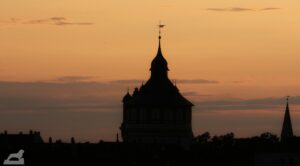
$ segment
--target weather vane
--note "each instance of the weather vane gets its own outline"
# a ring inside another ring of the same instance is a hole
[[[290,96],[286,96],[287,103],[289,100]]]
[[[161,23],[160,21],[158,26],[159,28],[159,38],[161,38],[161,28],[162,28],[166,25],[162,24]]]

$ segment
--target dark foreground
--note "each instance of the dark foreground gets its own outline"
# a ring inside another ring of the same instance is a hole
[[[229,134],[224,136],[209,138],[203,135],[196,138],[194,143],[189,147],[177,145],[166,145],[154,143],[153,144],[131,143],[113,142],[85,143],[76,143],[74,139],[71,143],[64,143],[60,141],[51,143],[33,142],[29,143],[23,142],[21,143],[1,140],[0,149],[0,159],[1,165],[10,153],[17,153],[20,149],[24,149],[24,155],[25,165],[54,166],[55,165],[106,165],[121,165],[125,166],[129,165],[156,166],[182,166],[191,165],[218,166],[222,165],[237,166],[251,166],[255,165],[259,166],[264,165],[264,166],[271,165],[293,166],[300,165],[300,140],[296,138],[284,143],[279,142],[278,138],[272,136],[267,134],[256,137],[241,139],[236,139]]]

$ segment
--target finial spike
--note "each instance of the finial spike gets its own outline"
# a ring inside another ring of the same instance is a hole
[[[159,26],[158,24],[159,32],[159,38],[158,36],[159,41],[159,45],[158,48],[159,46],[158,51],[161,52],[161,41],[160,43],[161,37],[161,28],[162,28],[166,25],[161,24],[160,20],[159,22]]]
[[[159,26],[158,24],[159,32],[159,39],[161,39],[161,28],[162,28],[166,25],[161,24],[161,21],[159,21]]]

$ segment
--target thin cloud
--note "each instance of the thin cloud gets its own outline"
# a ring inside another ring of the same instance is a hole
[[[216,84],[220,82],[214,80],[198,79],[190,79],[192,80],[186,79],[180,79],[176,80],[176,83],[185,84]],[[129,80],[123,79],[125,80],[116,80],[110,81],[110,83],[119,84],[136,84],[145,82],[144,80],[136,79],[127,79]]]
[[[67,76],[60,79],[62,81],[50,82],[8,82],[0,81],[0,111],[19,110],[30,110],[34,111],[45,110],[79,110],[77,109],[86,110],[105,110],[114,109],[120,107],[121,99],[125,92],[125,86],[122,81],[118,83],[100,82],[85,81],[92,78],[91,77]],[[285,98],[281,97],[260,98],[254,99],[224,99],[209,101],[204,101],[199,98],[206,97],[210,97],[210,94],[199,94],[195,91],[184,91],[182,95],[193,97],[193,103],[196,105],[195,110],[204,111],[249,110],[261,109],[270,110],[278,110],[278,108],[284,108],[285,104]],[[291,107],[294,105],[300,105],[300,96],[293,96],[290,100]],[[130,82],[136,82],[133,80],[123,80]]]
[[[7,111],[14,110],[23,111],[31,110],[29,111],[56,110],[62,111],[65,110],[76,110],[80,109],[85,110],[96,109],[99,111],[114,108],[119,106],[122,96],[120,91],[116,93],[120,93],[119,98],[115,97],[114,93],[123,88],[118,86],[114,86],[98,82],[88,82],[82,81],[90,78],[86,77],[61,77],[61,81],[51,82],[10,82],[0,81],[0,111]]]
[[[285,105],[285,98],[271,97],[273,98],[267,98],[247,99],[229,99],[225,100],[205,101],[198,101],[193,103],[197,106],[197,110],[206,111],[216,111],[223,110],[221,111],[232,110],[249,110],[262,109],[273,110],[279,108],[283,108]],[[291,105],[300,105],[300,96],[294,96],[290,102]]]
[[[136,83],[140,84],[142,80],[116,80],[109,82],[96,82],[91,80],[95,77],[87,76],[63,76],[50,81],[28,82],[18,82],[0,81],[0,111],[19,110],[17,111],[28,110],[34,111],[47,110],[79,110],[77,109],[86,110],[105,110],[114,109],[120,106],[121,102],[120,102],[125,92],[126,84],[131,83]],[[192,91],[182,93],[187,96],[202,97],[202,95]],[[203,80],[180,80],[189,83],[203,83]]]
[[[116,80],[110,81],[110,83],[117,84],[133,84],[142,83],[143,81],[144,80],[134,79],[127,79],[129,80],[123,79],[125,80]]]
[[[225,11],[240,12],[249,11],[253,11],[253,9],[248,8],[234,7],[232,8],[207,8],[207,10],[212,11]]]
[[[61,26],[68,25],[93,25],[93,23],[87,22],[76,22],[78,23],[74,22],[70,22],[58,21],[60,22],[56,22],[55,25]]]
[[[184,79],[180,79],[175,81],[178,83],[185,84],[217,84],[220,82],[215,80],[197,79],[190,79],[192,80]]]
[[[260,10],[263,11],[274,10],[278,10],[282,8],[270,7],[266,7],[268,8],[264,8]]]
[[[64,77],[59,77],[56,79],[55,80],[55,81],[62,82],[78,82],[89,81],[94,77],[88,76],[62,76]]]
[[[214,11],[227,11],[227,9],[225,8],[208,8],[205,10]]]
[[[73,97],[69,97],[65,99],[57,97],[57,98],[49,96],[28,96],[24,97],[14,96],[6,97],[0,96],[1,102],[0,111],[8,111],[12,110],[17,111],[38,111],[38,112],[54,110],[61,111],[66,111],[89,110],[95,110],[102,111],[106,110],[113,109],[120,107],[120,103],[114,102],[114,100],[112,99],[105,98],[105,96],[97,96],[77,97],[79,96]]]
[[[52,17],[49,19],[57,21],[62,21],[67,19],[64,17]]]
[[[232,81],[232,83],[237,84],[243,84],[249,82],[248,80],[234,80],[236,81]]]
[[[51,18],[41,19],[35,19],[27,21],[24,21],[23,24],[41,24],[56,25],[60,26],[71,25],[93,25],[93,23],[91,22],[76,22],[68,21],[68,19],[64,17],[49,17]]]
[[[253,11],[253,9],[248,8],[234,7],[229,10],[231,11],[239,12],[248,11]]]
[[[2,20],[4,19],[0,20],[0,23],[7,24],[12,24],[17,23],[21,21],[21,19],[12,17],[13,18],[6,19]]]
[[[190,97],[194,96],[192,97],[197,96],[198,96],[198,93],[193,91],[190,91],[186,92],[182,92],[181,94],[184,96],[192,96]]]
[[[184,96],[195,97],[209,97],[213,95],[205,94],[198,94],[197,92],[193,91],[185,91],[187,92],[182,92],[180,93]]]
[[[206,10],[210,11],[225,12],[223,11],[230,12],[240,12],[255,11],[261,11],[274,10],[278,10],[282,8],[268,7],[260,9],[245,8],[241,7],[233,7],[231,8],[207,8]]]

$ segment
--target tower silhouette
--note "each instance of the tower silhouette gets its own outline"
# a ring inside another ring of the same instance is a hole
[[[287,97],[286,109],[285,112],[283,124],[281,134],[281,141],[283,142],[288,140],[293,137],[293,132],[291,120],[289,108],[289,97]]]
[[[120,128],[122,133],[123,142],[142,142],[149,143],[153,142],[162,143],[174,143],[187,144],[191,142],[193,137],[191,121],[191,113],[193,104],[181,95],[176,85],[173,84],[168,77],[168,64],[161,51],[161,36],[159,32],[158,52],[152,61],[150,70],[151,74],[150,79],[138,89],[136,87],[132,95],[128,92],[123,98],[123,122]],[[163,27],[161,24],[159,28]]]

